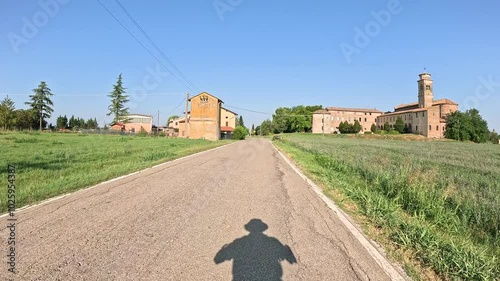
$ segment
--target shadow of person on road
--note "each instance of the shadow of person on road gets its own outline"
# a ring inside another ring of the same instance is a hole
[[[233,260],[233,281],[245,280],[278,281],[282,280],[283,271],[280,262],[285,260],[292,264],[297,262],[295,257],[291,250],[287,245],[283,245],[277,238],[270,237],[263,233],[269,227],[259,219],[252,219],[245,225],[245,229],[251,233],[235,240],[232,243],[224,245],[218,252],[214,258],[214,263],[219,264],[225,261]]]

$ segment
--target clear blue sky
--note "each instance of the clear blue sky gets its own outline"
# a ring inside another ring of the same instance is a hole
[[[192,0],[142,1],[120,0],[126,8],[169,59],[201,91],[206,91],[220,97],[226,105],[272,113],[277,107],[320,104],[324,106],[366,107],[389,111],[397,104],[417,101],[417,75],[425,69],[433,75],[435,98],[448,98],[460,104],[460,111],[476,106],[492,128],[500,132],[500,37],[498,33],[500,26],[500,2],[495,0],[482,1],[380,0],[373,1],[329,0],[308,1],[304,0]],[[0,98],[10,93],[18,108],[24,108],[29,94],[42,80],[47,82],[54,94],[54,111],[51,123],[59,115],[73,115],[85,118],[96,117],[100,125],[112,119],[106,116],[109,101],[107,97],[119,73],[123,74],[124,83],[132,97],[131,112],[155,115],[159,109],[162,124],[169,115],[182,113],[184,106],[174,110],[184,97],[182,93],[196,94],[195,89],[186,86],[173,76],[159,75],[157,81],[149,79],[148,68],[156,69],[159,64],[96,0],[65,0],[47,12],[40,3],[53,3],[58,0],[27,1],[0,0]],[[114,0],[100,0],[167,67],[166,62],[127,17]],[[260,123],[270,116],[235,110],[243,116],[247,126]],[[355,40],[356,28],[369,33],[367,41]],[[357,48],[353,54],[347,57],[341,46]],[[146,96],[141,96],[135,89],[145,89]],[[373,16],[380,11],[391,18]],[[484,87],[480,79],[493,81]]]

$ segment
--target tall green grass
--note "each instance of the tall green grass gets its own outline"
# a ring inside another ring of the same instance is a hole
[[[378,227],[384,230],[393,245],[402,249],[410,250],[415,259],[422,264],[431,268],[444,279],[461,280],[498,280],[500,249],[500,145],[482,145],[453,142],[388,140],[309,135],[287,135],[284,142],[275,142],[279,147],[292,154],[302,167],[323,181],[328,189],[339,191],[356,204],[359,211]]]
[[[226,144],[228,141],[211,142],[204,140],[175,139],[110,135],[62,134],[36,133],[32,134],[22,133],[1,133],[0,138],[0,162],[3,166],[0,170],[0,182],[4,181],[7,185],[7,164],[12,164],[16,166],[16,202],[19,207],[95,184],[125,174],[142,169],[173,159]],[[6,212],[7,193],[0,193],[0,213]]]

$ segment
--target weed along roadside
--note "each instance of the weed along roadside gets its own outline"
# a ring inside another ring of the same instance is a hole
[[[274,145],[296,162],[306,175],[323,187],[325,193],[364,225],[366,232],[386,248],[390,256],[403,264],[407,274],[417,279],[423,279],[494,280],[500,275],[500,241],[499,237],[500,221],[500,160],[497,148],[493,145],[482,145],[453,142],[392,140],[298,134],[291,134],[273,141]]]
[[[114,178],[150,167],[171,160],[224,145],[232,141],[218,141],[194,140],[179,138],[175,139],[129,136],[71,134],[27,133],[0,133],[0,144],[3,150],[0,156],[0,163],[11,163],[16,166],[16,204],[18,208],[93,185]],[[0,202],[0,213],[5,213],[7,209],[7,201],[3,198]],[[7,178],[7,172],[4,168],[0,173],[1,178]]]

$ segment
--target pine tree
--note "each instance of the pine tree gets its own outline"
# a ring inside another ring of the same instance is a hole
[[[238,126],[246,127],[245,126],[243,121],[243,117],[241,116],[239,117],[239,121],[237,125]]]
[[[7,95],[0,103],[0,126],[2,126],[4,130],[6,130],[10,128],[14,123],[14,113],[15,109],[14,102]]]
[[[122,75],[120,74],[118,78],[117,82],[113,87],[113,91],[107,96],[111,98],[111,103],[108,108],[109,110],[108,116],[113,115],[113,123],[123,122],[127,122],[128,108],[124,105],[129,101],[122,83]]]
[[[61,116],[57,117],[56,121],[56,125],[58,129],[63,129],[67,128],[68,124],[68,119],[65,114],[65,116]]]
[[[31,101],[24,104],[28,104],[37,115],[39,119],[39,129],[42,130],[44,126],[43,125],[45,118],[50,118],[53,111],[53,103],[50,97],[54,95],[51,93],[51,89],[47,86],[46,82],[42,81],[38,87],[33,90],[34,94],[29,96],[31,99]]]

